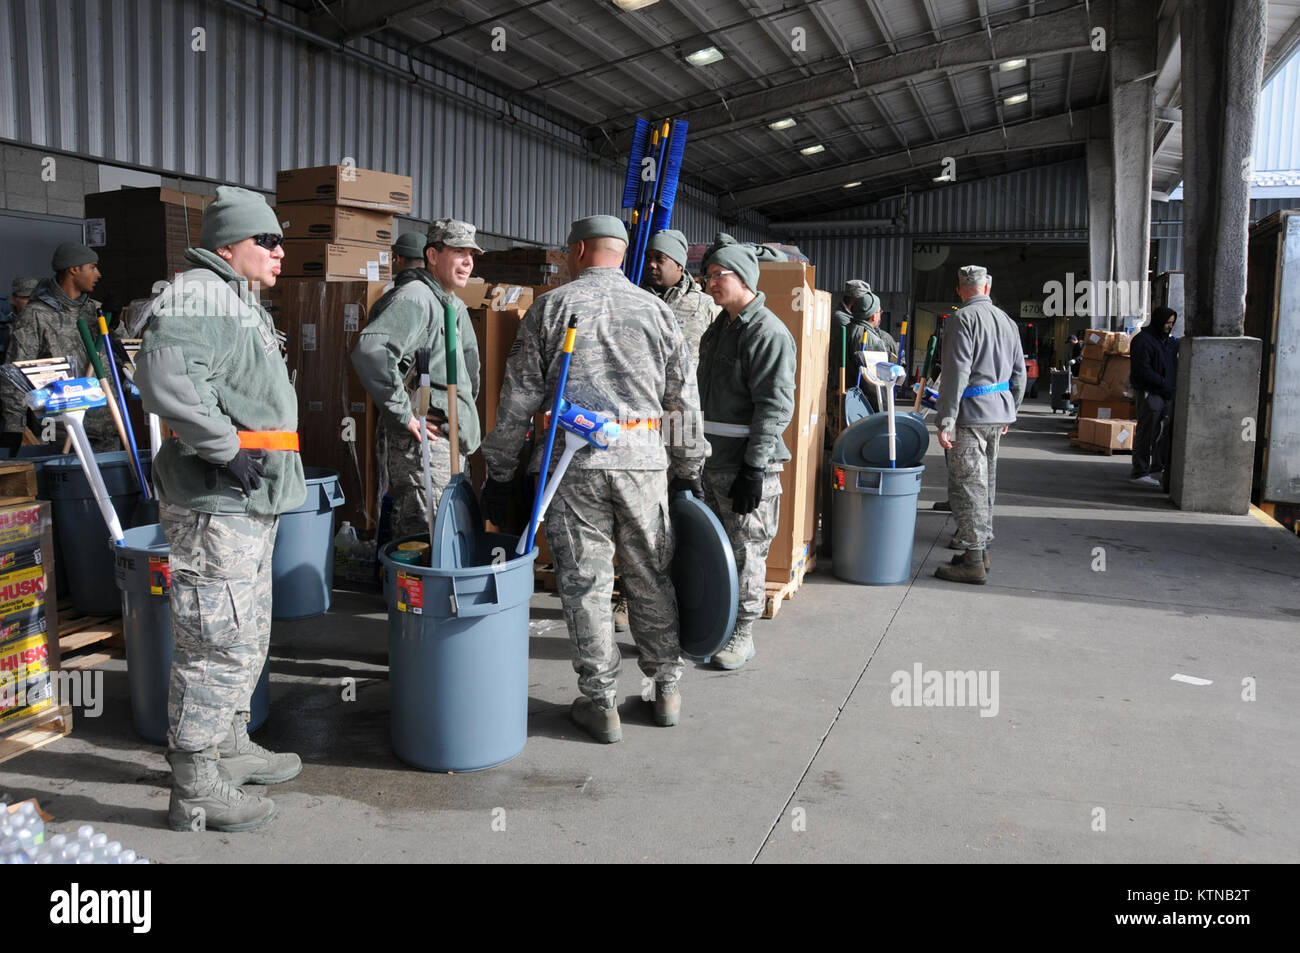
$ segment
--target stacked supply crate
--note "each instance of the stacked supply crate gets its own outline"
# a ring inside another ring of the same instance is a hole
[[[826,420],[826,385],[832,306],[832,294],[814,290],[814,266],[800,261],[760,262],[759,290],[766,296],[765,306],[780,318],[796,341],[797,357],[794,416],[782,437],[793,458],[784,465],[778,530],[767,559],[768,602],[765,615],[774,616],[784,598],[790,598],[815,560],[813,542],[817,524],[816,503],[823,455],[822,450]]]
[[[1131,451],[1136,428],[1134,400],[1135,396],[1130,380],[1131,364],[1129,353],[1130,338],[1125,333],[1091,329],[1083,332],[1083,352],[1079,374],[1073,383],[1072,399],[1081,407],[1076,442],[1083,449],[1109,451]]]
[[[35,501],[35,475],[31,464],[11,463],[0,466],[0,762],[66,735],[71,730],[72,710],[57,695],[59,663],[58,619],[53,582],[53,529],[49,503]]]
[[[571,280],[566,252],[562,250],[533,247],[518,247],[502,251],[490,251],[476,257],[474,274],[489,283],[538,287],[543,289],[558,286]]]

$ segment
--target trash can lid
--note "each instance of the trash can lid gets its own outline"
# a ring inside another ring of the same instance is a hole
[[[676,540],[676,548],[671,567],[679,614],[679,638],[682,655],[693,660],[703,660],[721,649],[733,633],[738,609],[738,579],[733,550],[720,521],[707,505],[688,491],[676,493],[670,502],[670,515]]]
[[[849,426],[866,417],[871,416],[874,412],[865,395],[858,386],[846,391],[844,405],[845,423]]]
[[[466,475],[456,473],[443,491],[435,518],[430,556],[430,567],[443,569],[466,568],[475,565],[479,548],[479,541],[484,531],[483,520],[477,500]]]
[[[836,439],[832,453],[833,462],[853,466],[889,467],[888,414],[875,413],[852,424]],[[929,446],[929,433],[923,421],[909,412],[896,411],[894,415],[896,435],[896,467],[901,468],[915,467],[921,463]]]

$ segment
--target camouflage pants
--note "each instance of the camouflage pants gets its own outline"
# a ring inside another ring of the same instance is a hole
[[[435,513],[443,491],[450,481],[450,441],[444,437],[430,442],[430,465],[433,500],[426,505],[420,442],[408,432],[385,426],[380,428],[378,441],[379,453],[379,499],[386,493],[392,497],[392,539],[413,535],[427,536],[430,506]],[[462,470],[467,459],[463,453],[461,458]]]
[[[1003,424],[955,428],[954,448],[946,453],[948,473],[948,495],[952,513],[957,525],[955,537],[957,548],[980,550],[987,548],[994,538],[992,525],[996,485],[997,456]]]
[[[705,470],[702,475],[706,503],[721,522],[733,549],[737,570],[739,589],[739,603],[734,634],[752,637],[753,623],[763,616],[766,594],[766,558],[778,528],[781,488],[779,471],[770,471],[765,475],[762,501],[756,510],[744,515],[735,514],[728,492],[737,475],[737,470]]]
[[[251,710],[251,697],[267,655],[271,625],[272,597],[272,557],[279,518],[228,514],[208,514],[160,502],[160,520],[170,548],[170,600],[174,646],[168,698],[169,748],[191,752],[219,744],[229,731],[234,712]]]
[[[681,673],[677,601],[669,573],[675,543],[669,515],[666,471],[586,470],[568,470],[545,515],[545,536],[555,561],[556,578],[572,646],[573,663],[581,693],[608,706],[616,699],[621,657],[614,635],[611,605],[615,554],[628,605],[629,627],[638,650],[640,670],[664,688],[675,687]]]

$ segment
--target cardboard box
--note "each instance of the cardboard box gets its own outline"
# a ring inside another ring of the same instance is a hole
[[[1072,397],[1076,402],[1095,401],[1101,402],[1116,399],[1112,394],[1109,388],[1103,385],[1083,382],[1076,379],[1072,389]]]
[[[1092,343],[1083,345],[1081,356],[1084,361],[1093,361],[1099,363],[1104,360],[1105,354],[1105,348],[1103,344],[1099,343]]]
[[[475,309],[484,307],[492,288],[490,284],[479,278],[471,277],[465,288],[457,289],[453,287],[453,293],[460,298],[471,312]]]
[[[327,203],[407,215],[412,209],[413,185],[411,177],[348,166],[337,165],[278,171],[276,179],[276,205],[298,202]]]
[[[377,472],[375,434],[378,417],[373,405],[352,368],[351,354],[376,302],[383,294],[384,282],[284,279],[277,284],[280,292],[276,315],[277,326],[287,334],[287,365],[298,397],[301,456],[305,466],[327,468],[338,472],[346,503],[335,511],[336,525],[347,519],[361,532],[377,529]]]
[[[1101,382],[1103,371],[1103,361],[1099,359],[1085,359],[1081,361],[1079,373],[1077,376],[1080,381],[1087,383],[1097,384]]]
[[[390,249],[395,240],[393,216],[388,213],[329,205],[303,204],[290,204],[275,207],[275,213],[287,240],[310,239],[320,241],[374,244]]]
[[[1131,388],[1130,378],[1131,372],[1131,358],[1126,354],[1115,353],[1108,356],[1105,361],[1100,383],[1110,388],[1112,392],[1121,393]]]
[[[282,263],[282,277],[307,277],[357,281],[387,281],[391,279],[391,251],[387,248],[372,244],[294,240],[286,240],[283,245],[285,254]]]
[[[1124,419],[1093,419],[1089,429],[1091,439],[1087,441],[1098,447],[1104,447],[1114,450],[1131,450],[1136,429],[1136,421]]]
[[[1135,406],[1133,402],[1120,400],[1106,401],[1088,400],[1081,403],[1079,414],[1081,418],[1108,419],[1135,419]]]

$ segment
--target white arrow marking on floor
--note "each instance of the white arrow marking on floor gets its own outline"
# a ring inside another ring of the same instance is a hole
[[[1174,674],[1171,678],[1171,680],[1184,682],[1192,685],[1203,686],[1213,684],[1212,680],[1181,674]]]

